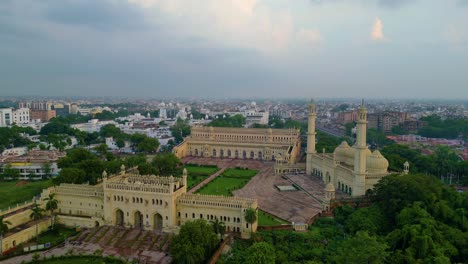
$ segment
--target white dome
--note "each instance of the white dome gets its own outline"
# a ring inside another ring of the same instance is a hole
[[[368,171],[372,173],[372,172],[377,173],[386,173],[388,168],[389,163],[388,162],[386,158],[377,150],[375,150],[367,159],[366,164]]]

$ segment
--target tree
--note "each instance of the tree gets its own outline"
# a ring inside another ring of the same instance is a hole
[[[182,163],[178,157],[175,154],[171,153],[165,153],[157,155],[153,158],[152,164],[156,169],[158,174],[161,175],[170,175],[174,174]]]
[[[18,179],[20,175],[20,171],[17,169],[12,167],[11,164],[8,164],[4,166],[3,171],[3,177],[6,178],[12,179],[14,180]]]
[[[42,168],[44,172],[44,178],[49,178],[51,175],[52,169],[51,171],[51,166],[49,162],[46,162],[42,167]]]
[[[273,246],[265,242],[258,242],[260,243],[255,243],[246,250],[246,256],[245,263],[248,264],[274,264],[275,262],[276,257],[275,250]]]
[[[51,229],[54,229],[55,218],[54,211],[55,210],[58,208],[58,201],[53,197],[55,197],[55,193],[50,193],[48,197],[43,200],[46,201],[46,208],[44,208],[50,212],[51,222]]]
[[[86,173],[84,170],[75,168],[63,168],[60,172],[58,176],[55,178],[53,180],[55,184],[66,183],[71,183],[80,184],[86,182]]]
[[[119,139],[116,140],[116,146],[120,149],[124,147],[125,146],[125,142],[124,140],[119,138]]]
[[[385,250],[389,247],[384,242],[378,241],[375,236],[370,236],[367,232],[363,231],[358,231],[356,235],[340,243],[336,253],[332,258],[337,263],[348,263],[352,264],[369,263],[384,263],[385,258],[390,254]]]
[[[211,225],[206,220],[198,219],[197,220],[189,221],[185,223],[181,226],[179,234],[174,237],[170,245],[170,252],[174,263],[184,263],[189,264],[204,263],[211,255],[218,243],[218,239]]]
[[[32,213],[31,211],[30,218],[31,220],[36,221],[36,242],[38,243],[39,236],[38,229],[39,220],[42,218],[44,209],[40,207],[39,206],[37,203],[35,203],[33,208],[31,208]]]
[[[244,214],[244,217],[247,223],[249,223],[251,227],[251,231],[253,234],[253,225],[257,220],[257,211],[251,207],[247,209]]]
[[[142,163],[138,165],[138,171],[140,175],[148,175],[157,174],[156,170],[151,164],[147,163]]]
[[[151,153],[157,151],[158,148],[160,144],[158,140],[155,138],[151,138],[147,137],[137,145],[137,150],[140,152],[146,152]]]
[[[107,145],[103,143],[104,144],[101,144],[97,146],[94,149],[100,154],[98,155],[105,156],[103,155],[107,154],[108,147]]]
[[[191,129],[188,123],[188,119],[187,121],[181,120],[183,119],[178,118],[175,124],[171,129],[172,136],[174,137],[176,143],[179,143],[183,141],[183,138],[191,134]]]
[[[3,250],[2,252],[3,247],[2,243],[3,241],[3,237],[9,230],[8,225],[11,225],[11,222],[4,220],[4,215],[0,216],[0,256],[4,255],[3,254]]]
[[[215,218],[215,220],[210,221],[210,223],[212,226],[214,231],[218,236],[218,233],[221,237],[222,238],[225,233],[225,223],[221,221],[220,222],[218,218]]]

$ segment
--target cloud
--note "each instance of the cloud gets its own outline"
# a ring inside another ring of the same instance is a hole
[[[415,2],[415,0],[378,0],[377,4],[379,5],[377,6],[388,8],[398,8],[404,5],[408,4],[412,2]]]
[[[374,41],[383,41],[385,38],[383,31],[383,25],[382,21],[378,16],[375,20],[375,21],[372,28],[371,37]]]
[[[465,39],[463,38],[465,37],[463,33],[459,28],[454,25],[449,25],[447,29],[442,34],[444,39],[454,48],[458,49],[462,47]]]

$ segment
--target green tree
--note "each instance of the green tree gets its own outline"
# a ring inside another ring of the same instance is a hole
[[[43,200],[46,201],[46,205],[45,209],[49,211],[50,212],[51,222],[51,229],[54,229],[55,218],[54,211],[55,210],[58,208],[58,200],[55,199],[55,193],[50,193],[48,197]]]
[[[375,236],[370,236],[367,232],[363,231],[358,231],[356,235],[343,241],[338,247],[335,255],[331,258],[337,263],[348,263],[352,264],[371,263],[384,263],[385,259],[389,254],[386,250],[387,250],[388,246],[385,242],[380,241],[379,242]]]
[[[183,263],[190,264],[203,263],[208,260],[214,250],[215,250],[218,243],[218,239],[211,225],[206,221],[202,219],[196,219],[198,220],[189,221],[181,225],[179,234],[174,237],[170,245],[170,252],[174,263]]]
[[[245,263],[248,264],[274,264],[275,262],[276,257],[275,250],[273,246],[265,242],[258,242],[260,243],[255,243],[246,250],[246,254]]]
[[[250,224],[251,230],[252,234],[253,232],[253,225],[257,220],[257,211],[254,209],[250,207],[244,213],[244,217],[246,222]]]
[[[44,176],[42,177],[46,178],[46,179],[51,177],[51,173],[52,171],[51,166],[49,162],[47,162],[43,164],[42,168],[44,172]]]
[[[147,163],[142,163],[138,165],[138,170],[140,175],[148,175],[157,174],[157,171],[151,164]]]
[[[170,128],[173,137],[174,137],[176,143],[179,143],[183,141],[183,138],[191,134],[191,129],[188,123],[188,120],[185,121],[179,118],[178,118],[175,124]]]
[[[103,156],[107,154],[108,149],[107,145],[103,143],[104,144],[101,144],[97,146],[94,148],[99,154],[99,155]]]
[[[225,233],[225,223],[221,221],[220,222],[218,218],[215,218],[215,220],[210,221],[210,223],[212,226],[214,231],[217,235],[219,234],[221,238],[222,238]]]
[[[36,229],[36,243],[38,243],[39,239],[39,235],[38,228],[39,220],[42,219],[43,215],[44,209],[40,207],[39,206],[37,203],[35,203],[33,208],[31,208],[32,213],[31,211],[30,218],[32,220],[37,222],[35,223]]]
[[[125,142],[124,140],[119,138],[119,139],[116,140],[116,144],[119,149],[124,147],[125,146]]]
[[[17,169],[12,167],[11,164],[6,164],[3,168],[3,177],[15,180],[19,178],[20,176],[20,171]]]
[[[65,183],[69,183],[80,184],[86,182],[86,173],[84,170],[76,168],[62,168],[58,176],[55,178],[53,180],[55,184]]]
[[[11,222],[4,220],[4,215],[0,216],[0,256],[4,255],[3,254],[3,247],[2,243],[3,241],[3,237],[9,230],[8,224],[9,225],[11,225]]]
[[[137,149],[140,153],[141,152],[151,153],[156,152],[160,144],[158,140],[156,138],[152,138],[146,137],[144,140],[139,143],[138,142]]]
[[[156,169],[157,173],[160,175],[172,175],[176,173],[179,168],[182,164],[180,160],[175,154],[171,153],[164,153],[158,155],[153,158],[152,164]]]

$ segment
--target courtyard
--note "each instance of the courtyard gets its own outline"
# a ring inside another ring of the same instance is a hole
[[[224,170],[237,167],[246,168],[257,171],[257,174],[241,188],[232,192],[233,196],[252,198],[258,199],[259,208],[267,213],[289,222],[304,223],[310,222],[312,218],[322,212],[322,206],[320,202],[324,195],[325,184],[317,178],[303,174],[286,175],[288,177],[283,177],[274,173],[274,163],[255,160],[229,159],[194,157],[185,157],[182,162],[190,164],[214,165]],[[295,184],[301,187],[296,191],[289,191],[281,192],[274,186],[286,186]],[[210,181],[217,177],[210,177],[206,181]],[[206,184],[205,180],[201,185]],[[201,188],[199,185],[194,188]]]

